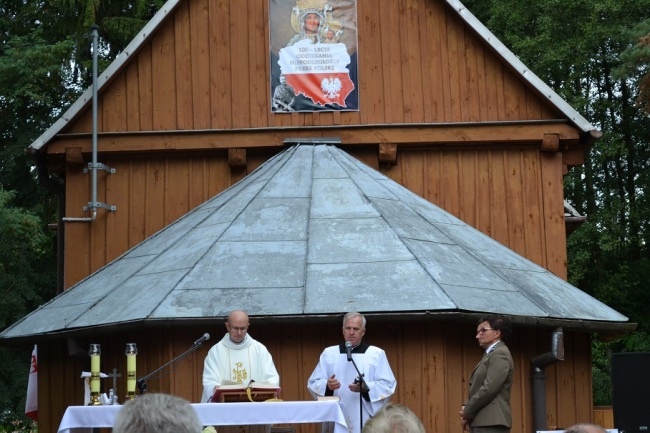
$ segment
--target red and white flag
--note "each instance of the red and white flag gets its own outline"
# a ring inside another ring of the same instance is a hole
[[[34,347],[31,358],[31,363],[28,381],[25,411],[25,415],[37,422],[38,419],[38,396],[37,375],[38,371],[37,360],[37,347],[35,344]]]
[[[350,76],[350,72],[347,67],[351,61],[345,45],[341,43],[331,44],[314,44],[310,41],[305,39],[300,41],[293,45],[281,49],[279,53],[279,65],[288,85],[292,87],[296,95],[302,94],[318,106],[333,105],[346,108],[346,99],[356,86]]]

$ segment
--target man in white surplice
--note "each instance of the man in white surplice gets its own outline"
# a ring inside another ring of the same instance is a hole
[[[249,319],[246,311],[236,310],[230,313],[226,322],[227,332],[223,338],[209,350],[204,362],[204,368],[202,381],[204,387],[201,402],[207,402],[212,396],[216,387],[220,386],[225,381],[247,385],[252,381],[279,386],[279,377],[271,355],[265,346],[248,335]]]
[[[345,315],[343,321],[343,333],[344,343],[326,348],[321,354],[319,362],[308,381],[308,389],[314,398],[321,396],[338,396],[351,433],[360,433],[363,424],[388,402],[396,387],[396,380],[391,369],[384,350],[361,342],[365,332],[366,320],[364,316],[354,311]],[[346,343],[350,342],[352,359],[363,376],[364,383],[368,386],[362,390],[357,371],[352,362],[348,361]]]

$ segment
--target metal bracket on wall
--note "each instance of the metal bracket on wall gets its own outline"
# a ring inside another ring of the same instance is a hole
[[[88,168],[83,168],[83,172],[87,174],[91,170],[94,168],[100,169],[105,171],[110,174],[115,174],[117,169],[109,167],[102,163],[98,163],[92,164],[94,163],[88,163]]]
[[[83,172],[87,174],[93,170],[102,170],[109,174],[115,174],[117,169],[106,166],[105,164],[99,162],[95,163],[88,163],[88,168],[84,168]],[[90,209],[97,208],[102,208],[106,209],[110,211],[117,211],[117,206],[95,201],[96,202],[90,201],[87,206],[83,206],[83,211],[86,212]]]

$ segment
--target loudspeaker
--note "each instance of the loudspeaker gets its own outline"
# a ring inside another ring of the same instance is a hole
[[[613,413],[614,417],[614,424],[620,433],[650,433],[650,353],[617,353],[612,356]]]

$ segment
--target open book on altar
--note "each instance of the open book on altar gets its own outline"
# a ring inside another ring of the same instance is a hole
[[[223,384],[216,388],[210,402],[235,402],[258,401],[265,401],[271,399],[277,399],[281,389],[280,387],[269,383],[256,382],[251,380],[247,385],[225,380]]]

